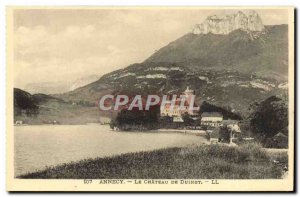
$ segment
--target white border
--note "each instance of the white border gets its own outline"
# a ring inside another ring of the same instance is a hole
[[[23,6],[53,6],[57,5],[64,6],[88,5],[93,6],[93,5],[114,6],[118,5],[133,6],[138,6],[136,5],[145,6],[149,5],[156,6],[191,6],[195,5],[200,6],[257,6],[292,6],[299,7],[300,1],[292,0],[271,0],[267,1],[255,0],[230,0],[225,2],[221,0],[211,0],[207,1],[191,0],[163,0],[165,1],[157,0],[146,1],[136,0],[111,0],[107,1],[97,0],[74,0],[70,1],[64,0],[53,0],[49,1],[37,0],[2,0],[0,3],[0,28],[1,34],[0,38],[1,42],[0,51],[1,56],[0,73],[0,90],[1,94],[0,99],[0,128],[1,132],[0,141],[1,146],[0,150],[2,154],[1,155],[1,160],[0,167],[1,171],[0,186],[1,196],[6,196],[10,195],[6,192],[5,181],[5,157],[6,153],[5,149],[5,139],[6,141],[5,133],[6,129],[5,104],[6,74],[5,70],[6,64],[6,42],[5,25],[6,21],[5,16],[5,7],[9,5],[14,6],[22,5]],[[297,81],[297,87],[298,87],[297,91],[299,91],[299,85]],[[262,196],[266,194],[259,194],[255,196]],[[297,141],[299,141],[299,133],[297,136]],[[297,116],[297,123],[300,118]],[[300,73],[298,68],[297,75]],[[298,57],[299,50],[296,55]],[[297,157],[299,157],[299,150],[298,153]],[[295,187],[299,189],[298,185]],[[297,132],[295,127],[295,133]],[[43,195],[40,194],[36,196]],[[61,196],[62,194],[57,195]]]

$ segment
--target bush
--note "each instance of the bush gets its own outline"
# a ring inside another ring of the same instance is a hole
[[[250,116],[250,127],[251,131],[255,134],[260,135],[266,138],[272,137],[282,130],[284,130],[288,125],[288,107],[286,102],[279,98],[275,96],[272,96],[267,99],[259,104],[257,104],[257,106],[254,110],[254,111]]]
[[[277,148],[281,149],[286,148],[284,149],[288,148],[288,138],[286,137],[275,137],[271,138],[267,138],[265,141],[265,147],[268,148]]]

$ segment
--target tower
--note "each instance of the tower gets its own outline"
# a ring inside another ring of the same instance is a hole
[[[185,95],[186,99],[187,102],[190,103],[192,99],[192,97],[194,94],[194,90],[188,88],[190,87],[188,85],[186,89],[183,93]]]

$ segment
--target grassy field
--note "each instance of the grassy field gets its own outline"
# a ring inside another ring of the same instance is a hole
[[[46,170],[30,173],[17,178],[60,179],[82,179],[86,178],[95,179],[214,179],[270,179],[282,177],[282,166],[273,163],[273,160],[277,160],[281,163],[287,163],[287,153],[274,154],[266,153],[260,146],[253,144],[247,144],[240,147],[233,147],[217,145],[210,145],[196,146],[184,148],[173,148],[163,149],[147,152],[129,153],[114,157],[90,159],[77,162],[64,164],[54,167],[48,167]]]

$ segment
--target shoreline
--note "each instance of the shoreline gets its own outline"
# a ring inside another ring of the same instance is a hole
[[[182,133],[197,134],[204,134],[205,136],[206,132],[205,130],[197,130],[181,129],[157,129],[159,130],[155,130],[159,132],[172,133]]]
[[[205,134],[206,132],[205,130],[201,130],[197,129],[198,130],[186,129],[166,129],[162,128],[160,129],[152,130],[148,130],[134,131],[136,130],[128,131],[119,130],[117,131],[124,132],[149,132],[156,132],[173,133],[190,133],[201,134]],[[88,123],[84,124],[23,124],[17,125],[19,124],[15,124],[13,125],[17,127],[22,126],[104,126],[111,127],[107,124],[93,123]],[[110,129],[113,131],[116,131],[112,129]]]
[[[134,130],[130,131],[116,130],[110,128],[110,131],[117,132],[127,132],[146,133],[174,133],[189,134],[193,134],[197,136],[204,136],[206,135],[206,131],[204,130],[198,130],[180,129],[164,129],[150,130],[146,130],[140,131]],[[107,124],[89,123],[85,124],[31,124],[13,125],[16,127],[35,126],[102,126],[111,127]]]

